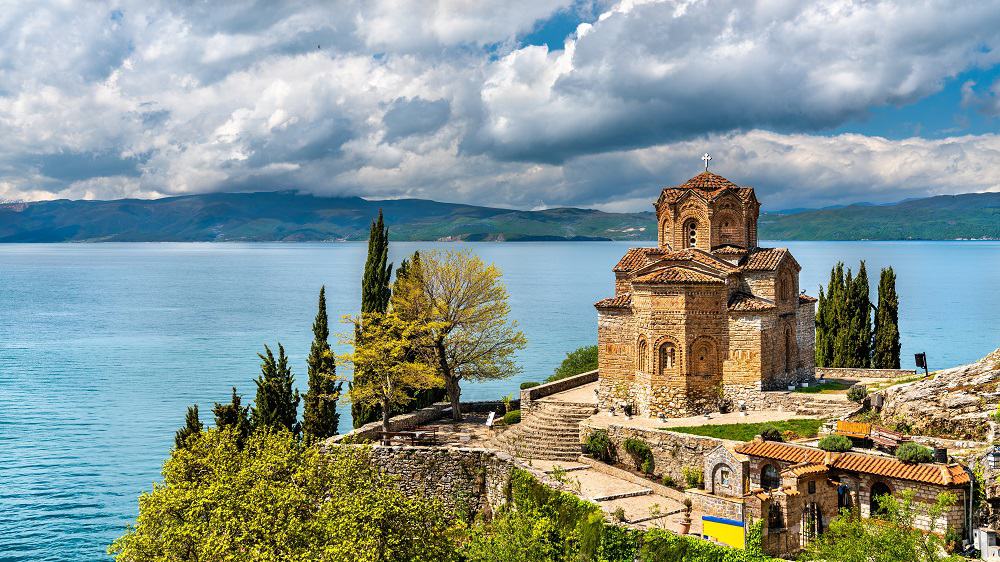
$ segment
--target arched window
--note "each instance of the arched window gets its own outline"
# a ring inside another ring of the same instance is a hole
[[[646,373],[648,368],[647,360],[648,354],[648,347],[645,338],[640,338],[637,348],[637,368],[640,373]]]
[[[690,220],[685,223],[684,231],[685,239],[685,248],[695,248],[697,245],[697,236],[698,224],[696,220]]]
[[[676,363],[676,349],[673,343],[669,342],[664,342],[659,349],[659,362],[661,375],[673,370]]]
[[[779,471],[774,465],[767,464],[762,467],[760,480],[761,486],[764,490],[771,490],[780,488],[781,484],[781,479]]]
[[[699,375],[715,375],[715,349],[713,343],[708,340],[703,340],[695,343],[692,349],[690,359],[693,363],[692,373]]]
[[[784,519],[780,506],[775,503],[770,503],[768,511],[768,529],[776,530],[785,528]]]
[[[730,212],[726,212],[719,217],[719,235],[721,244],[743,245],[740,221]]]
[[[870,509],[872,517],[883,518],[888,515],[888,511],[879,500],[884,496],[891,496],[891,489],[885,483],[879,482],[871,486],[870,501]]]

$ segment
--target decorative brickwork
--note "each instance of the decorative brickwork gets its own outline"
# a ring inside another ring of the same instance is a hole
[[[631,407],[638,415],[676,417],[701,414],[726,407],[760,408],[762,390],[780,389],[814,378],[815,299],[799,295],[799,265],[787,249],[757,248],[757,223],[760,206],[751,188],[740,187],[718,175],[705,172],[678,186],[664,189],[655,205],[659,228],[659,248],[631,248],[615,267],[615,296],[598,302],[599,402],[601,409]]]

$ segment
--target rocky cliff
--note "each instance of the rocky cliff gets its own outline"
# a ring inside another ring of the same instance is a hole
[[[989,418],[1000,403],[1000,348],[974,363],[937,372],[928,379],[887,389],[884,393],[885,398],[880,418],[886,423],[908,424],[910,433],[962,439],[986,439],[990,430]]]

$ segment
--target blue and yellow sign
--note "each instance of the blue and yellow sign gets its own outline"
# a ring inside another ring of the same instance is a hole
[[[741,521],[711,516],[702,516],[703,530],[702,534],[706,537],[735,548],[744,548],[745,544],[745,534],[744,523]]]

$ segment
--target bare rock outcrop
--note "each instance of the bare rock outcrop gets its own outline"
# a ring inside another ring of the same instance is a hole
[[[907,425],[909,433],[964,439],[987,439],[990,426],[990,416],[1000,403],[1000,348],[974,363],[940,371],[928,379],[887,389],[884,393],[884,401],[881,413],[882,422],[894,422]]]

